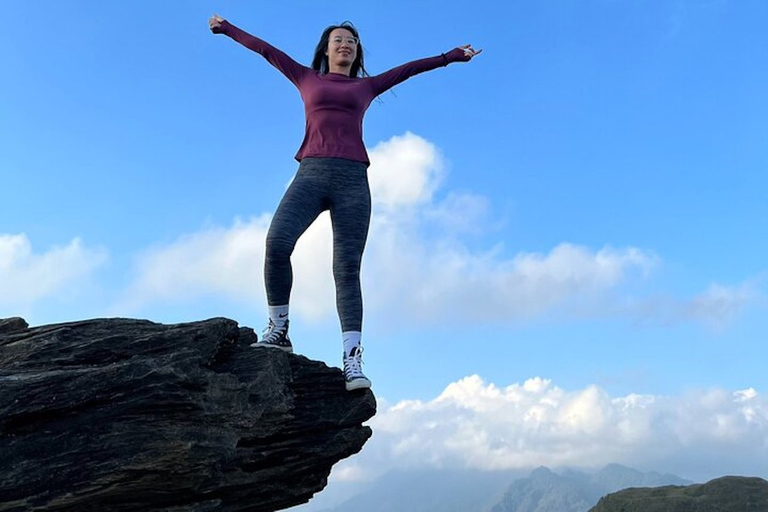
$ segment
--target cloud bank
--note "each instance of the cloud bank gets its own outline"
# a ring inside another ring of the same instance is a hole
[[[685,475],[721,475],[726,472],[768,476],[768,401],[753,388],[731,392],[717,389],[691,392],[680,396],[629,395],[613,397],[595,385],[571,392],[554,385],[552,381],[538,377],[500,388],[474,374],[449,385],[432,401],[403,401],[393,405],[379,403],[379,413],[369,422],[375,433],[363,454],[341,467],[335,478],[364,478],[363,471],[382,473],[391,469],[416,468],[467,468],[483,470],[523,469],[537,466],[595,468],[614,462],[636,467],[675,472]]]
[[[513,322],[550,313],[561,315],[661,318],[665,321],[702,320],[721,326],[750,302],[751,296],[737,288],[714,286],[694,299],[676,302],[673,307],[658,307],[660,300],[615,300],[621,289],[634,277],[645,278],[660,262],[653,252],[634,247],[612,247],[592,248],[564,242],[543,253],[506,254],[503,242],[481,250],[469,246],[463,238],[477,226],[489,224],[490,206],[486,199],[478,195],[453,192],[439,198],[437,194],[445,177],[444,158],[431,142],[408,132],[381,143],[370,151],[371,165],[369,173],[374,212],[362,270],[367,315],[378,314],[426,323],[480,315],[488,322]],[[137,259],[135,280],[123,303],[134,309],[158,302],[179,302],[208,295],[219,296],[252,304],[265,304],[262,275],[264,244],[271,213],[246,220],[236,220],[231,227],[211,227],[181,237],[172,244],[149,249]],[[298,242],[293,258],[294,280],[292,312],[308,320],[322,321],[336,317],[332,272],[332,242],[329,215],[324,212]]]

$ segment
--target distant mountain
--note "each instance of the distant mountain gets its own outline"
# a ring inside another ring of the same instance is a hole
[[[686,485],[692,483],[673,475],[663,475],[654,472],[645,473],[616,464],[612,464],[593,474],[572,470],[568,470],[558,474],[544,467],[534,470],[528,478],[519,479],[511,484],[498,503],[491,508],[491,512],[586,512],[604,495],[629,487],[650,487],[662,485]]]
[[[590,512],[686,512],[694,510],[698,512],[738,512],[751,511],[760,512],[768,510],[768,481],[759,478],[737,477],[722,477],[703,484],[691,485],[686,487],[672,486],[653,488],[633,488],[620,491],[602,498]]]
[[[655,472],[643,472],[617,464],[610,464],[594,475],[590,475],[590,480],[596,484],[608,490],[607,492],[612,492],[630,487],[656,487],[664,485],[688,485],[692,482],[670,474],[662,474]]]
[[[323,512],[485,512],[498,500],[511,481],[524,475],[520,472],[495,472],[464,470],[424,470],[422,471],[399,471],[390,473],[382,477],[362,493],[335,507],[323,510]]]
[[[616,464],[612,464],[595,473],[567,470],[556,473],[542,466],[532,472],[491,472],[467,470],[458,471],[434,470],[392,472],[369,484],[364,491],[339,505],[328,508],[311,508],[319,512],[565,512],[586,512],[604,495],[630,486],[686,485],[692,483],[675,476],[642,472]]]
[[[573,472],[571,477],[563,476],[556,474],[544,467],[540,467],[532,472],[528,478],[519,479],[511,484],[499,502],[492,508],[490,512],[586,512],[603,494],[592,497],[596,491],[586,484],[585,479]]]

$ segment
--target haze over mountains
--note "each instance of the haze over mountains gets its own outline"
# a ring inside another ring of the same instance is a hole
[[[557,474],[544,467],[534,470],[528,478],[517,480],[511,484],[499,502],[489,512],[585,512],[597,503],[602,496],[629,487],[654,487],[664,485],[686,485],[692,483],[673,475],[664,475],[654,472],[645,473],[616,464],[612,464],[593,474],[570,470]]]
[[[556,472],[542,466],[531,472],[488,472],[468,470],[429,470],[393,472],[365,485],[365,490],[344,502],[334,506],[324,505],[321,497],[295,510],[305,512],[350,512],[364,510],[371,512],[516,512],[587,512],[603,495],[630,487],[649,487],[665,485],[687,485],[691,482],[673,475],[664,475],[654,472],[645,473],[616,464],[611,464],[594,473],[568,469]]]

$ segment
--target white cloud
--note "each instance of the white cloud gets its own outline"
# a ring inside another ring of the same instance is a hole
[[[507,321],[536,316],[556,306],[565,306],[567,301],[579,298],[583,302],[571,305],[582,314],[587,312],[589,300],[619,285],[630,271],[646,271],[655,263],[652,255],[634,248],[622,249],[604,248],[595,252],[585,247],[564,243],[553,248],[548,254],[522,253],[508,259],[502,258],[500,247],[487,251],[471,251],[461,244],[423,243],[410,237],[402,231],[393,230],[374,239],[370,246],[377,248],[367,260],[374,270],[367,272],[370,287],[380,294],[372,300],[386,301],[389,307],[401,306],[398,315],[413,316],[423,321],[478,315],[488,321]],[[398,269],[396,277],[384,272],[387,268]],[[595,301],[595,308],[599,307],[599,301]]]
[[[751,283],[744,283],[738,286],[725,286],[717,284],[713,284],[703,293],[695,297],[685,308],[685,315],[693,319],[704,321],[719,329],[731,321],[758,297],[759,293]]]
[[[66,245],[54,247],[43,253],[35,253],[27,234],[0,234],[0,306],[27,307],[36,301],[48,298],[73,294],[78,290],[93,271],[107,260],[107,255],[104,250],[85,247],[80,238],[75,238]]]
[[[384,310],[387,316],[439,321],[478,315],[487,320],[508,321],[538,315],[571,299],[604,292],[616,286],[634,269],[646,273],[657,263],[654,255],[636,248],[594,250],[570,244],[561,244],[546,254],[519,254],[510,258],[504,256],[502,245],[486,250],[472,250],[456,237],[487,221],[488,203],[484,198],[470,194],[450,194],[443,201],[435,201],[434,194],[443,175],[442,160],[435,146],[411,133],[376,146],[371,152],[371,188],[374,199],[374,215],[363,269],[367,306],[371,311]],[[436,223],[443,229],[438,238],[430,236]]]
[[[450,192],[445,199],[425,210],[425,220],[432,222],[444,229],[446,233],[463,234],[480,234],[498,227],[499,221],[490,220],[490,204],[487,198],[475,194]]]
[[[254,300],[263,288],[262,270],[264,255],[264,241],[270,218],[264,215],[246,222],[236,219],[231,228],[209,227],[193,234],[182,236],[170,245],[151,248],[138,257],[136,267],[138,277],[129,290],[125,302],[128,307],[137,307],[152,301],[176,301],[208,294],[218,294],[246,301]]]
[[[617,308],[616,313],[635,318],[642,323],[669,325],[685,321],[693,321],[701,323],[717,331],[722,330],[752,306],[765,307],[765,297],[759,284],[760,279],[749,279],[736,285],[711,284],[705,291],[689,299],[681,299],[667,295],[645,298],[635,302],[631,301]]]
[[[443,177],[443,159],[433,144],[407,131],[403,136],[396,136],[385,142],[379,143],[370,153],[369,179],[373,204],[389,209],[393,209],[416,204],[425,204],[432,200],[434,192],[439,186]]]
[[[523,382],[500,388],[473,375],[452,383],[432,401],[405,401],[392,405],[380,402],[378,414],[369,422],[375,433],[362,454],[355,458],[355,479],[364,478],[358,468],[385,472],[392,469],[435,467],[466,468],[485,470],[522,469],[540,466],[596,468],[614,462],[636,467],[673,469],[688,474],[695,473],[701,460],[710,460],[707,470],[717,473],[725,468],[750,474],[766,474],[768,470],[768,401],[752,388],[731,392],[720,390],[697,391],[679,396],[630,395],[613,397],[595,385],[569,392],[548,380],[536,377]]]
[[[265,241],[271,217],[265,214],[245,221],[237,219],[231,227],[212,226],[195,233],[180,237],[171,244],[147,250],[137,258],[135,270],[137,277],[117,307],[120,311],[133,310],[155,302],[181,302],[203,296],[219,296],[252,304],[266,305],[263,275]],[[319,319],[335,313],[333,280],[331,271],[332,245],[329,216],[325,212],[316,223],[311,226],[298,242],[292,259],[294,271],[294,285],[291,304],[292,311],[310,319]]]

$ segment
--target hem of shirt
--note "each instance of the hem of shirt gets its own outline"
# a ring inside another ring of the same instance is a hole
[[[370,166],[370,162],[368,158],[362,159],[358,156],[351,156],[347,154],[336,154],[332,153],[312,154],[308,153],[306,154],[296,154],[295,159],[299,162],[305,158],[337,158],[356,162],[365,164],[366,167]]]

